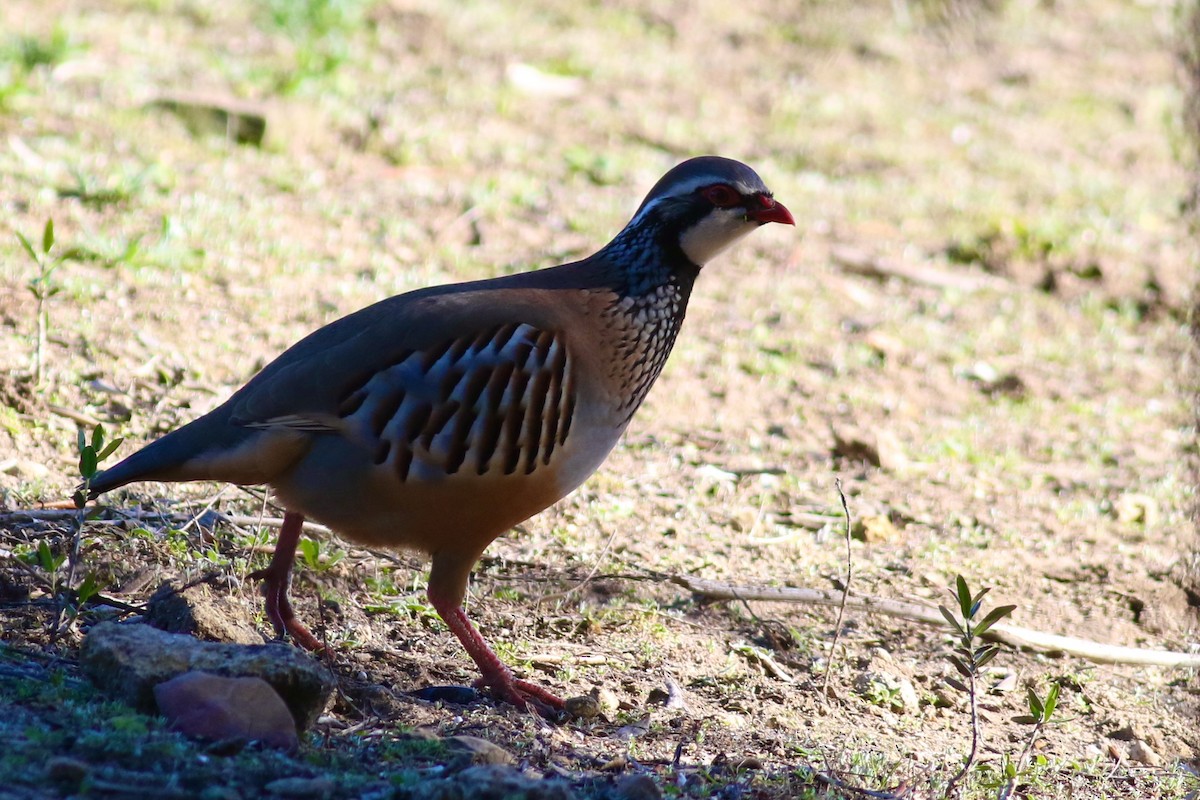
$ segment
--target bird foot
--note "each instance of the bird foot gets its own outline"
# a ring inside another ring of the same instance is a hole
[[[264,611],[276,632],[281,637],[286,634],[296,644],[304,649],[317,654],[322,653],[327,649],[296,616],[288,598],[289,574],[280,575],[270,567],[250,573],[247,578],[264,581],[265,606]]]
[[[534,683],[514,678],[508,670],[483,676],[473,683],[476,689],[488,689],[494,698],[522,709],[531,709],[544,718],[553,721],[561,720],[565,707],[564,701],[556,695]]]
[[[515,678],[510,669],[501,662],[469,620],[461,606],[459,597],[451,600],[438,590],[434,580],[438,563],[435,558],[435,571],[431,576],[428,596],[431,603],[479,668],[481,676],[474,684],[475,689],[487,688],[494,698],[522,709],[531,709],[548,720],[555,721],[562,719],[566,706],[562,699],[535,684]]]
[[[297,547],[304,520],[303,515],[290,511],[285,513],[283,523],[272,559],[267,568],[249,573],[248,578],[264,581],[265,613],[279,637],[287,635],[300,647],[318,654],[325,652],[326,648],[295,615],[288,597],[288,590]]]

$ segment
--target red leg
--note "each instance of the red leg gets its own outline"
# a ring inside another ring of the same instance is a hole
[[[555,719],[565,706],[563,700],[547,690],[532,683],[514,678],[510,669],[501,662],[471,623],[462,607],[456,603],[447,602],[434,591],[429,591],[428,598],[443,620],[459,640],[480,669],[482,676],[474,685],[489,688],[496,698],[520,708],[532,708],[547,718]]]
[[[295,615],[287,595],[297,547],[304,519],[301,513],[285,512],[284,519],[271,561],[267,568],[253,572],[248,578],[264,580],[265,612],[279,636],[289,635],[295,643],[309,651],[320,652],[326,649]]]

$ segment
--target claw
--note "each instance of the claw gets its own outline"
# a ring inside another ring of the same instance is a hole
[[[473,684],[477,688],[486,688],[497,699],[522,709],[531,710],[546,719],[552,721],[561,721],[565,708],[565,702],[556,695],[534,683],[514,678],[506,666],[501,673],[489,675],[480,678]]]

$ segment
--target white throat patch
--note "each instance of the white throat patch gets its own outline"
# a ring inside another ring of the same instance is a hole
[[[758,227],[758,223],[747,219],[745,210],[740,208],[723,209],[718,207],[683,233],[680,239],[681,248],[688,259],[698,266],[703,266],[709,261],[732,244]]]

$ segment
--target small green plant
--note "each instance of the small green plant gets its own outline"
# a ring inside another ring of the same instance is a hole
[[[28,35],[15,37],[5,49],[6,58],[19,66],[26,74],[42,66],[53,67],[63,62],[77,49],[72,43],[66,30],[60,24],[52,30],[47,38],[43,39]]]
[[[85,245],[74,249],[72,254],[77,261],[94,261],[109,269],[125,264],[136,266],[143,262],[142,245],[144,234],[137,234],[127,239],[121,240],[111,240],[90,246]]]
[[[363,609],[369,613],[385,613],[400,616],[404,615],[420,621],[426,625],[436,626],[442,624],[441,617],[433,607],[428,602],[423,592],[391,598],[384,598],[363,604]]]
[[[0,111],[7,111],[13,108],[15,98],[30,92],[29,88],[26,82],[26,75],[13,64],[0,62]]]
[[[56,612],[51,636],[56,636],[74,622],[83,606],[99,592],[100,585],[94,574],[87,574],[76,588],[75,578],[86,517],[85,505],[88,498],[90,483],[99,471],[99,464],[114,452],[124,439],[118,438],[106,443],[103,425],[96,425],[89,438],[81,427],[77,435],[77,449],[79,453],[78,471],[82,481],[73,498],[78,511],[74,521],[70,548],[67,557],[67,574],[60,583],[56,575],[62,563],[62,557],[56,558],[53,571],[49,570],[53,594],[56,599]],[[44,561],[45,557],[39,545],[39,560]]]
[[[1034,726],[1016,763],[1006,759],[1004,765],[1006,783],[998,795],[998,800],[1007,800],[1015,790],[1018,778],[1025,772],[1032,750],[1044,727],[1056,721],[1054,715],[1058,702],[1060,690],[1060,684],[1056,682],[1051,685],[1044,698],[1038,695],[1032,687],[1027,688],[1027,698],[1029,714],[1016,718],[1016,722]]]
[[[322,571],[330,569],[342,560],[346,554],[343,550],[332,549],[326,552],[323,558],[321,545],[318,540],[307,538],[300,538],[297,547],[301,560],[305,566],[315,571]]]
[[[58,572],[66,558],[65,554],[60,556],[54,553],[46,539],[41,539],[36,548],[20,554],[19,559],[30,566],[39,568],[45,573],[53,592],[58,585]]]
[[[48,300],[61,291],[62,287],[53,280],[54,273],[63,261],[62,257],[51,256],[56,243],[53,220],[48,218],[43,229],[40,254],[27,237],[18,231],[16,235],[24,249],[37,268],[38,274],[27,283],[27,288],[35,297],[36,335],[34,367],[35,385],[39,387],[43,384],[45,366],[45,354],[48,324]]]
[[[136,172],[115,173],[99,178],[85,172],[76,165],[70,168],[73,183],[57,186],[58,197],[75,199],[88,206],[99,208],[126,203],[143,191],[147,183],[153,180],[158,170],[156,165],[150,165]]]
[[[268,0],[262,6],[267,24],[288,36],[295,46],[295,64],[286,74],[280,76],[276,89],[285,94],[293,93],[308,80],[325,78],[335,72],[352,54],[350,37],[360,26],[370,5],[370,0]]]
[[[864,695],[868,702],[875,706],[886,709],[901,708],[903,704],[899,686],[890,686],[882,681],[875,680],[870,682],[866,688]]]
[[[39,543],[37,550],[32,554],[33,558],[31,560],[49,574],[53,575],[63,563],[65,556],[55,556],[44,538]]]
[[[8,110],[17,96],[31,94],[30,77],[40,67],[52,68],[65,61],[77,48],[71,41],[65,29],[57,25],[46,39],[25,35],[11,37],[0,43],[0,110]]]
[[[998,606],[977,620],[982,604],[982,599],[991,589],[986,587],[976,593],[972,592],[964,578],[959,574],[954,588],[950,590],[957,602],[957,614],[945,605],[939,605],[939,610],[954,631],[957,643],[948,659],[965,679],[967,683],[951,678],[946,681],[953,687],[968,694],[971,717],[971,747],[962,769],[947,783],[946,797],[955,796],[959,783],[972,769],[977,759],[980,741],[977,683],[984,667],[1001,652],[996,644],[981,643],[981,637],[992,627],[1015,610],[1015,605]]]
[[[102,425],[97,425],[92,432],[90,442],[84,428],[77,430],[77,450],[79,454],[78,470],[82,482],[74,496],[75,507],[82,510],[88,498],[90,483],[99,471],[99,464],[111,455],[123,443],[123,438],[118,438],[108,442],[105,441],[105,433]]]

